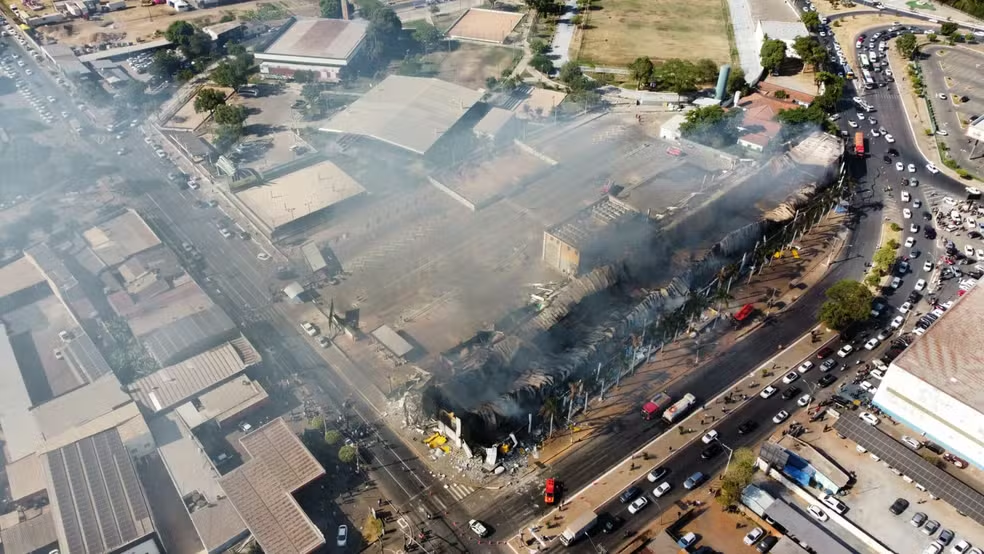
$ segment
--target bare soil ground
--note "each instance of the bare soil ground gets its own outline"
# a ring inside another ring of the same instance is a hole
[[[451,52],[445,51],[435,52],[426,56],[425,62],[437,65],[437,78],[451,82],[474,89],[486,88],[485,79],[490,76],[499,77],[504,69],[513,67],[514,61],[523,54],[520,50],[501,47],[459,42]]]
[[[707,58],[724,63],[730,61],[730,50],[728,42],[728,21],[723,3],[719,0],[696,0],[684,3],[667,0],[599,0],[588,16],[588,23],[582,34],[578,60],[603,66],[625,66],[639,56],[647,56],[653,59],[667,59],[671,58],[692,59]]]

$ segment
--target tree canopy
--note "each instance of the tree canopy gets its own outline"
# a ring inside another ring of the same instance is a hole
[[[918,45],[916,37],[913,33],[904,33],[896,39],[896,47],[901,56],[906,59],[911,59],[918,50]]]
[[[748,90],[749,86],[746,80],[745,72],[740,68],[733,68],[730,73],[727,82],[727,91],[729,95],[733,95],[736,92],[740,91],[744,94]]]
[[[954,22],[948,21],[942,23],[940,29],[939,34],[945,36],[950,36],[954,34],[958,29],[958,25]]]
[[[640,89],[647,85],[652,77],[655,67],[652,61],[647,57],[638,57],[628,66],[632,77],[637,83]]]
[[[739,136],[738,127],[742,114],[741,110],[735,110],[725,111],[721,106],[715,105],[693,109],[685,115],[686,120],[679,126],[682,136],[700,143],[714,147],[722,147],[734,144]]]
[[[355,462],[357,454],[356,448],[351,445],[345,445],[340,447],[338,451],[338,457],[340,461],[346,464],[351,464]]]
[[[804,25],[809,31],[814,32],[818,30],[821,25],[820,18],[818,13],[814,11],[810,11],[802,14],[801,19]]]
[[[246,108],[240,105],[231,106],[224,104],[220,104],[215,107],[213,114],[214,121],[221,125],[242,126],[246,120],[248,115]]]
[[[777,39],[769,39],[767,36],[760,50],[760,63],[765,70],[774,71],[778,69],[786,59],[786,51],[787,45],[783,40]]]
[[[832,330],[843,330],[854,322],[866,320],[870,314],[873,296],[869,288],[862,283],[854,280],[845,279],[837,282],[824,292],[828,300],[820,307],[819,320]]]
[[[443,33],[436,27],[430,23],[422,22],[418,22],[412,34],[414,40],[421,44],[427,50],[433,49],[439,45],[443,37]]]
[[[237,88],[247,83],[249,75],[253,70],[254,57],[240,45],[231,45],[228,50],[231,57],[224,60],[218,64],[211,74],[211,78],[216,84],[233,88]]]
[[[186,57],[190,60],[207,57],[211,54],[212,44],[211,37],[191,24],[185,21],[179,20],[171,23],[164,32],[165,38],[178,46]]]
[[[196,96],[194,104],[195,113],[210,112],[214,111],[217,106],[225,104],[226,100],[225,94],[218,90],[210,88],[202,88]]]
[[[804,64],[810,66],[814,72],[818,72],[821,67],[828,60],[828,53],[825,47],[819,41],[816,37],[811,35],[804,37],[797,37],[794,41],[793,48]]]
[[[331,19],[341,19],[342,17],[341,1],[337,0],[320,0],[319,5],[321,17]],[[348,3],[349,12],[350,14],[354,12],[352,5]]]
[[[160,50],[154,53],[151,64],[149,68],[149,73],[154,76],[160,79],[167,79],[173,77],[180,69],[182,65],[182,61],[178,57],[172,50]]]

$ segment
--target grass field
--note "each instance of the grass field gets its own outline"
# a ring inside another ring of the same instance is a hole
[[[727,16],[722,0],[690,0],[686,2],[675,0],[596,0],[595,9],[591,11],[580,42],[579,58],[582,62],[603,66],[625,66],[637,57],[647,56],[655,60],[677,58],[694,60],[704,58],[723,63],[731,62]]]
[[[433,66],[436,70],[435,77],[474,89],[486,87],[486,78],[491,76],[496,78],[500,77],[503,70],[514,66],[514,60],[521,55],[521,51],[504,47],[488,46],[464,42],[456,42],[457,47],[450,52],[444,51],[437,51],[426,56],[424,60],[429,69]]]

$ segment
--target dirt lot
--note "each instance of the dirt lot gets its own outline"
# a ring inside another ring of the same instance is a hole
[[[253,0],[226,6],[185,12],[176,12],[165,4],[148,7],[140,7],[138,1],[128,1],[128,9],[104,14],[97,20],[88,21],[76,20],[65,24],[42,27],[41,32],[63,43],[73,45],[93,44],[106,40],[125,40],[130,41],[147,40],[155,37],[156,33],[165,29],[174,21],[183,20],[203,26],[219,23],[223,16],[230,15],[237,16],[251,10],[256,10],[260,4],[271,3],[267,0]],[[316,2],[305,0],[280,0],[273,3],[282,7],[288,14],[312,16],[317,15],[318,7]]]
[[[599,9],[589,12],[587,28],[582,33],[579,53],[576,57],[582,61],[604,66],[625,66],[640,55],[655,59],[681,58],[686,59],[708,58],[721,63],[729,62],[728,25],[724,4],[719,0],[697,0],[684,3],[667,0],[600,0],[596,5]]]
[[[452,43],[458,46],[452,48],[451,52],[445,51],[435,52],[425,57],[425,62],[435,65],[437,72],[434,77],[474,89],[486,88],[485,79],[490,76],[499,77],[504,70],[513,66],[514,59],[518,59],[522,54],[521,50],[495,46],[487,46],[469,43]]]

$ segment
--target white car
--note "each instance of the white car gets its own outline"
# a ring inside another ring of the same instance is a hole
[[[659,485],[653,490],[653,494],[656,498],[660,498],[667,492],[671,489],[671,484],[668,482],[664,482]]]
[[[846,344],[838,350],[837,355],[842,358],[845,358],[850,355],[853,351],[853,345]]]
[[[874,378],[880,380],[884,379],[885,373],[883,370],[877,369],[873,369],[870,371],[870,375]]]
[[[808,405],[812,399],[811,395],[807,394],[802,395],[797,401],[797,404],[802,407],[804,407]]]
[[[820,498],[823,503],[838,514],[843,515],[847,510],[847,506],[842,502],[836,498],[828,494],[823,494]]]
[[[918,224],[914,223],[910,224],[910,232],[913,233],[918,233],[920,228]]]
[[[809,371],[814,367],[814,365],[812,361],[805,361],[798,367],[798,371],[802,374],[804,374]]]
[[[933,270],[934,266],[933,262],[928,260],[924,263],[923,268],[923,270],[929,272]]]
[[[956,544],[952,546],[950,550],[951,554],[965,554],[971,549],[971,545],[965,540],[959,540]]]
[[[895,141],[894,137],[890,134],[886,134],[885,136],[885,140],[889,143],[894,143]]]
[[[848,125],[852,128],[856,128],[858,127],[858,123],[853,120],[849,120],[847,121]]]
[[[795,372],[790,372],[783,377],[782,382],[785,384],[789,384],[793,382],[799,378],[799,375]]]
[[[933,163],[929,163],[925,166],[930,173],[935,174],[939,172],[939,170]]]
[[[318,335],[318,330],[316,326],[308,322],[301,322],[301,326],[307,335],[312,336],[312,337]]]
[[[346,525],[340,525],[337,530],[336,541],[337,546],[342,547],[346,546],[347,542],[347,535],[348,531]]]
[[[900,315],[901,316],[896,316],[891,323],[890,326],[893,329],[898,329],[904,322],[904,317]]]
[[[892,289],[897,289],[901,286],[902,282],[902,281],[900,277],[894,277],[891,282],[890,285]]]
[[[230,238],[233,236],[231,232],[226,228],[225,229],[224,227],[219,229],[220,234],[225,238]]]
[[[925,288],[926,284],[926,283],[925,279],[919,279],[915,284],[914,289],[917,291],[921,291]]]
[[[743,540],[744,544],[751,546],[757,542],[763,537],[765,533],[762,528],[757,527],[753,529],[753,530],[746,534]]]
[[[896,170],[899,171],[903,171],[904,169],[904,165],[901,163],[903,162],[896,162],[895,167]]]
[[[765,399],[769,398],[775,394],[778,390],[775,386],[766,386],[760,393],[760,397]]]
[[[807,510],[810,514],[812,516],[819,521],[823,522],[828,520],[829,516],[817,505],[811,505]]]
[[[903,190],[900,195],[901,199],[902,202],[907,203],[911,201],[911,196],[909,192],[904,190]]]
[[[937,97],[942,100],[947,100],[948,98],[946,94],[944,93],[939,93],[938,92]]]
[[[916,209],[920,208],[922,204],[921,205],[921,200],[917,199],[914,199],[912,203],[913,208]]]
[[[868,123],[871,125],[875,125],[877,124],[877,120],[869,117],[868,119]]]
[[[469,527],[474,533],[480,537],[484,537],[488,534],[488,530],[486,526],[481,522],[473,519],[469,521]],[[644,500],[646,498],[641,498]]]
[[[912,215],[912,213],[910,209],[906,208],[904,209],[903,210],[903,217],[906,219],[911,219]]]
[[[648,504],[648,500],[646,496],[641,496],[635,500],[629,505],[628,510],[630,514],[635,514],[645,508]]]
[[[873,337],[866,342],[864,346],[865,349],[870,351],[877,347],[879,345],[880,341],[875,337]]]
[[[910,248],[914,246],[915,242],[915,238],[912,236],[910,236],[906,238],[905,243],[904,243],[906,248]]]
[[[975,254],[975,250],[973,246],[969,245],[965,245],[964,250],[965,255],[968,257],[973,257]]]
[[[878,131],[879,130],[872,129],[870,134],[871,134],[872,137],[879,137],[880,135]]]
[[[878,425],[880,422],[879,418],[878,418],[869,412],[866,411],[859,414],[859,418],[863,420],[867,424],[874,426]]]
[[[912,303],[907,301],[900,306],[899,305],[898,311],[902,313],[902,314],[906,314],[910,311],[912,307]]]
[[[789,413],[784,410],[777,413],[772,419],[775,424],[779,424],[786,420],[789,417]]]
[[[718,439],[718,432],[715,430],[711,430],[702,437],[702,442],[705,444],[709,444],[713,442]]]
[[[911,173],[914,173],[916,170],[915,165],[910,163],[910,164],[907,165],[907,171]]]
[[[257,254],[257,259],[263,261],[267,261],[271,259],[270,255],[264,252],[260,252],[262,253]]]

